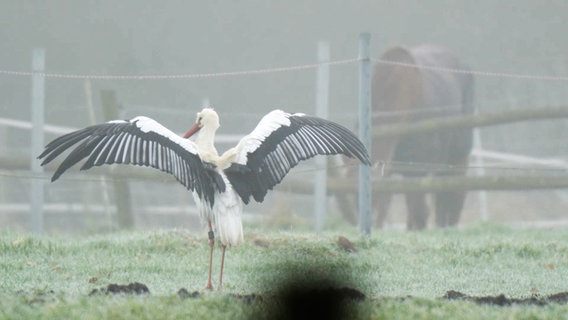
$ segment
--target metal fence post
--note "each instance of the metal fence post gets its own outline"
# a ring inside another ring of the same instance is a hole
[[[31,137],[30,168],[34,177],[30,183],[31,212],[30,225],[30,230],[35,233],[43,233],[44,215],[43,209],[44,205],[44,182],[40,177],[43,171],[39,161],[36,157],[41,153],[44,143],[44,115],[45,93],[45,49],[41,48],[37,48],[33,50],[32,61],[32,69],[33,73],[32,77],[31,106],[31,120],[32,124]]]
[[[369,33],[361,33],[359,37],[359,57],[360,61],[359,68],[359,137],[370,154],[371,150],[371,99],[370,95],[371,91],[370,76],[371,67],[370,62],[370,39],[371,37]],[[361,164],[359,166],[359,190],[358,194],[359,214],[359,228],[362,233],[366,235],[370,235],[371,229],[371,172],[371,167]]]
[[[316,116],[326,119],[329,117],[329,83],[330,67],[327,63],[330,59],[330,47],[328,42],[320,41],[318,44],[318,61],[319,65],[317,69],[316,82]],[[318,157],[315,160],[317,170],[315,174],[314,195],[314,203],[315,227],[316,231],[321,231],[324,229],[327,207],[327,157]]]

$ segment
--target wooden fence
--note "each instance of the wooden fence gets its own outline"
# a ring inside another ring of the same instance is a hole
[[[495,176],[438,177],[391,179],[373,179],[372,188],[376,191],[402,193],[411,191],[430,192],[457,190],[473,191],[478,190],[522,190],[568,188],[568,176],[533,175]],[[428,132],[463,126],[486,126],[517,122],[564,118],[568,117],[568,107],[545,107],[519,110],[512,110],[476,115],[461,116],[445,119],[426,120],[389,127],[377,128],[373,130],[374,137],[399,136],[420,132]],[[136,180],[157,181],[177,183],[174,179],[166,176],[162,173],[157,171],[139,170],[137,168],[124,166],[119,170],[109,167],[101,167],[95,172],[87,170],[87,174],[107,177],[114,186],[113,190],[118,193],[114,197],[122,202],[117,204],[118,219],[120,227],[131,227],[133,219],[130,204],[130,197],[126,181]],[[358,190],[358,185],[354,180],[350,181],[340,177],[327,176],[326,190],[329,195],[345,194],[355,194]],[[317,182],[289,177],[279,185],[278,189],[297,194],[313,194]],[[30,170],[29,156],[22,154],[10,154],[3,152],[0,155],[0,167],[12,170]],[[562,169],[568,168],[568,164],[558,160],[540,161]],[[103,101],[112,101],[104,104],[113,105],[118,105],[113,94],[105,91]],[[61,159],[57,159],[46,168],[46,175],[60,164]],[[373,175],[377,176],[380,169],[376,163]],[[484,154],[480,149],[476,152]],[[485,151],[488,155],[493,153]]]

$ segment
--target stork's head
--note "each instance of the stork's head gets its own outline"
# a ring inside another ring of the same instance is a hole
[[[211,108],[205,108],[200,112],[198,112],[195,124],[190,129],[184,136],[184,138],[188,138],[203,128],[207,128],[211,130],[217,130],[220,126],[218,114]]]

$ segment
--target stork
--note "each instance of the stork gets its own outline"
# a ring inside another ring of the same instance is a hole
[[[208,277],[206,288],[213,289],[211,278],[216,229],[222,251],[220,267],[219,289],[222,285],[225,251],[228,246],[237,246],[243,242],[242,213],[244,204],[248,204],[251,198],[262,203],[267,192],[280,182],[291,169],[301,161],[319,155],[343,154],[349,157],[358,159],[366,165],[370,164],[367,150],[356,136],[343,126],[327,120],[299,113],[290,114],[277,109],[264,116],[253,131],[241,139],[236,146],[219,155],[214,145],[215,134],[220,125],[218,114],[210,107],[198,112],[195,124],[181,137],[150,118],[141,116],[128,120],[116,120],[87,127],[64,135],[50,142],[38,159],[43,159],[42,166],[46,165],[68,149],[79,143],[65,158],[53,174],[51,181],[55,181],[68,169],[86,158],[80,169],[84,170],[106,164],[127,164],[152,167],[171,174],[192,193],[200,214],[207,224],[210,249]],[[187,139],[199,131],[195,141]]]

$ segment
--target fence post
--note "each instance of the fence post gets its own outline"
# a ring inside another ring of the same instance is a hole
[[[122,229],[125,228],[130,228],[134,226],[134,221],[131,206],[130,189],[127,181],[114,181],[113,185],[117,210],[117,217],[118,227]],[[103,114],[105,121],[114,120],[119,118],[119,105],[116,96],[115,91],[111,90],[101,90],[101,101],[103,108]]]
[[[359,137],[370,154],[371,152],[371,99],[370,95],[371,84],[370,41],[371,37],[369,33],[361,33],[359,37],[359,57],[360,61],[359,68]],[[372,186],[371,175],[372,174],[371,167],[361,164],[359,166],[359,190],[358,194],[359,214],[359,228],[362,233],[366,235],[370,235],[371,229],[371,190]]]
[[[318,44],[318,50],[317,57],[319,65],[317,69],[316,82],[316,116],[326,119],[329,117],[329,83],[330,67],[327,63],[330,59],[330,47],[328,42],[320,41]],[[314,200],[315,227],[316,231],[322,231],[324,227],[327,208],[327,157],[319,157],[315,159],[316,166]]]
[[[31,114],[32,129],[31,134],[31,141],[30,164],[33,176],[30,183],[31,210],[30,227],[31,231],[35,233],[43,233],[44,215],[43,209],[44,205],[44,182],[40,177],[43,171],[39,161],[36,157],[41,153],[44,143],[44,115],[45,93],[45,49],[41,48],[37,48],[33,50],[32,63],[32,71]]]

